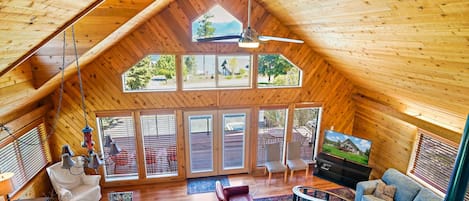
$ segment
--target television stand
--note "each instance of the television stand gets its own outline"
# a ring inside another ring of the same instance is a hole
[[[372,169],[370,167],[349,161],[345,159],[338,158],[322,152],[317,155],[316,160],[314,171],[314,175],[334,182],[351,188],[356,189],[356,184],[361,181],[365,181],[369,180],[369,176]]]

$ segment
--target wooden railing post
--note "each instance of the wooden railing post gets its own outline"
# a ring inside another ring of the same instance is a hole
[[[466,124],[461,140],[457,157],[455,163],[450,182],[449,183],[447,193],[444,201],[463,201],[466,192],[469,179],[469,114],[466,123]]]

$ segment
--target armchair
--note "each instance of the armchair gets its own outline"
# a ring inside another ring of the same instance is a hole
[[[223,187],[220,181],[216,181],[215,188],[216,186],[215,192],[217,197],[219,201],[253,201],[253,197],[249,194],[249,186],[245,185],[246,186],[237,186]]]
[[[101,193],[99,183],[101,175],[87,175],[83,172],[83,168],[79,167],[72,167],[70,170],[61,168],[61,161],[52,165],[46,169],[49,176],[54,189],[58,195],[59,201],[96,201],[101,199]]]

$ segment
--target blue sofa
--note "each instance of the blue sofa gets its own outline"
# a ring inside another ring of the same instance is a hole
[[[392,185],[396,186],[396,192],[394,196],[394,201],[442,201],[443,199],[434,193],[430,190],[422,186],[415,181],[409,177],[396,170],[396,169],[391,168],[386,170],[381,180],[387,185]],[[381,201],[382,199],[373,196],[373,193],[379,180],[362,181],[358,183],[356,189],[355,201]]]

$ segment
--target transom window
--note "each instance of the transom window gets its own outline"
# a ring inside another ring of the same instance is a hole
[[[302,78],[302,71],[282,55],[278,54],[263,54],[258,56],[258,84],[259,88],[276,87],[300,87]]]
[[[175,91],[177,87],[176,84],[176,70],[175,55],[148,55],[141,60],[136,64],[125,72],[122,76],[123,86],[124,92],[145,91]]]
[[[196,39],[199,38],[219,36],[228,35],[239,35],[242,31],[242,24],[240,21],[219,5],[216,5],[211,9],[207,12],[192,22],[192,41],[196,42]],[[216,42],[237,42],[237,39],[233,39],[229,40],[220,40]]]
[[[182,58],[184,79],[183,84],[183,89],[203,89],[226,88],[246,88],[251,86],[251,56],[249,55],[184,55]]]

